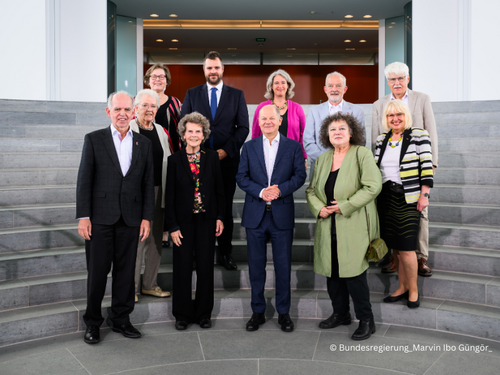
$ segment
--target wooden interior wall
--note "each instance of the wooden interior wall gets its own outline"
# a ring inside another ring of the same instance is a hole
[[[288,72],[295,83],[295,95],[293,100],[301,104],[319,104],[327,99],[323,89],[326,75],[331,72],[337,71],[343,74],[347,79],[348,90],[344,96],[345,100],[355,103],[372,103],[378,99],[378,65],[324,65],[312,66],[284,65],[280,66],[246,65],[226,65],[224,73],[224,83],[244,91],[247,104],[257,104],[264,101],[265,86],[268,76],[274,71],[281,68]],[[201,65],[168,65],[173,79],[165,94],[174,96],[183,101],[187,89],[204,83],[205,81]],[[144,73],[152,65],[144,64]]]

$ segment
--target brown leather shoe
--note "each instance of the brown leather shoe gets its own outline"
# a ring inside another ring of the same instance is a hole
[[[396,266],[394,261],[394,257],[391,255],[388,260],[388,261],[382,268],[382,273],[393,273],[397,271]]]
[[[432,276],[432,271],[429,266],[428,267],[427,260],[424,258],[420,258],[418,261],[418,275],[425,277],[429,277]]]

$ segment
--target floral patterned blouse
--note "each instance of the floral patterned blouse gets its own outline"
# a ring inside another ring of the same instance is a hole
[[[193,154],[187,154],[188,160],[192,174],[193,174],[193,179],[195,182],[194,203],[193,212],[194,213],[206,212],[202,202],[200,190],[200,182],[198,177],[200,168],[200,151]]]

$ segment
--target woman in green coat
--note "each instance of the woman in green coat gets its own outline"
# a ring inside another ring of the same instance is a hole
[[[332,302],[333,314],[319,324],[320,328],[326,329],[351,324],[349,301],[349,294],[353,300],[356,317],[359,321],[359,326],[352,336],[353,340],[363,340],[369,338],[376,330],[370,303],[366,271],[368,263],[365,257],[370,241],[379,236],[379,225],[377,211],[374,200],[380,192],[382,185],[380,172],[376,165],[371,151],[364,146],[365,140],[362,127],[356,119],[350,115],[339,113],[327,117],[323,122],[320,131],[320,141],[323,147],[332,149],[321,154],[316,161],[311,182],[306,192],[309,208],[317,220],[314,245],[314,271],[327,277],[327,289]]]

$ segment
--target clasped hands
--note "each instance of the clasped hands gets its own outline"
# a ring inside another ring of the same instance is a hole
[[[280,197],[281,192],[280,191],[278,187],[278,185],[273,185],[266,188],[262,191],[262,199],[267,202],[270,202]]]
[[[331,215],[335,213],[341,214],[341,211],[338,205],[336,200],[330,202],[334,205],[324,207],[320,210],[319,215],[322,218],[327,218]]]

